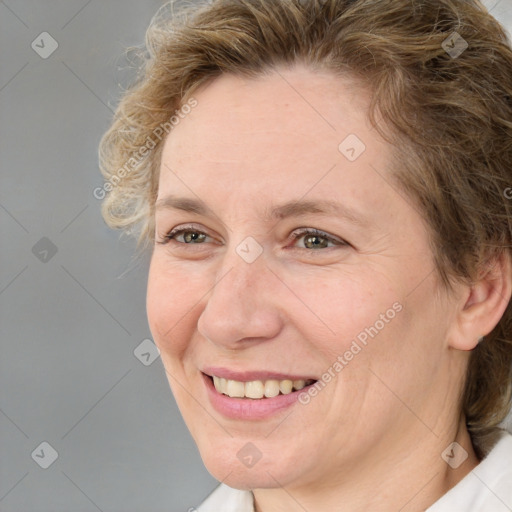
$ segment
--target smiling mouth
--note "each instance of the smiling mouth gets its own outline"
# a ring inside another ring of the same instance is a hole
[[[213,376],[206,375],[212,381],[215,388],[219,393],[233,398],[246,398],[256,400],[273,398],[279,395],[287,395],[295,391],[299,391],[305,387],[313,384],[317,381],[311,379],[307,380],[291,380],[287,379],[283,380],[256,380],[244,382]]]

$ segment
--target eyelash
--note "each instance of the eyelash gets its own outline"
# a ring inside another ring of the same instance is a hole
[[[320,230],[313,228],[299,228],[292,234],[292,241],[294,242],[308,235],[317,236],[326,240],[338,246],[348,246],[349,244],[343,240],[335,238]],[[209,235],[193,226],[184,226],[182,227],[173,229],[169,233],[165,235],[163,240],[157,243],[164,244],[174,241],[176,237],[184,233],[189,232],[200,234]],[[184,245],[200,245],[202,244],[197,244],[181,242],[175,242]],[[298,248],[311,251],[315,249],[302,248]],[[330,249],[334,247],[326,247]]]

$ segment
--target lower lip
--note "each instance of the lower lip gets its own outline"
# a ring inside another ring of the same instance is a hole
[[[265,419],[290,407],[297,402],[299,395],[310,387],[309,385],[298,391],[294,391],[285,395],[281,394],[272,398],[253,399],[247,398],[232,398],[217,391],[211,378],[203,374],[203,377],[211,404],[215,410],[228,418],[242,420],[258,420]]]

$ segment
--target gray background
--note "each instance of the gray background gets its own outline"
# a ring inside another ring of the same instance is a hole
[[[146,259],[136,259],[134,241],[121,239],[104,225],[93,189],[103,184],[97,166],[97,145],[110,122],[122,85],[132,76],[122,52],[127,46],[142,44],[146,27],[163,0],[0,0],[0,159],[1,172],[0,203],[1,249],[0,282],[0,508],[1,512],[84,511],[185,511],[200,502],[217,483],[206,472],[172,397],[160,359],[151,346],[145,311]],[[512,0],[488,1],[494,15],[512,28]],[[46,56],[54,44],[45,31],[59,44],[54,53]]]

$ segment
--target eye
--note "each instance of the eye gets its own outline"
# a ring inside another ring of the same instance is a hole
[[[295,231],[292,235],[293,241],[297,242],[296,247],[302,249],[310,249],[315,250],[328,248],[338,246],[347,246],[348,244],[344,241],[331,236],[324,232],[316,229],[306,228]]]
[[[213,238],[201,231],[192,226],[183,226],[174,229],[164,236],[164,240],[159,243],[165,244],[170,241],[174,241],[178,243],[195,245],[204,243],[207,241],[212,241]]]

